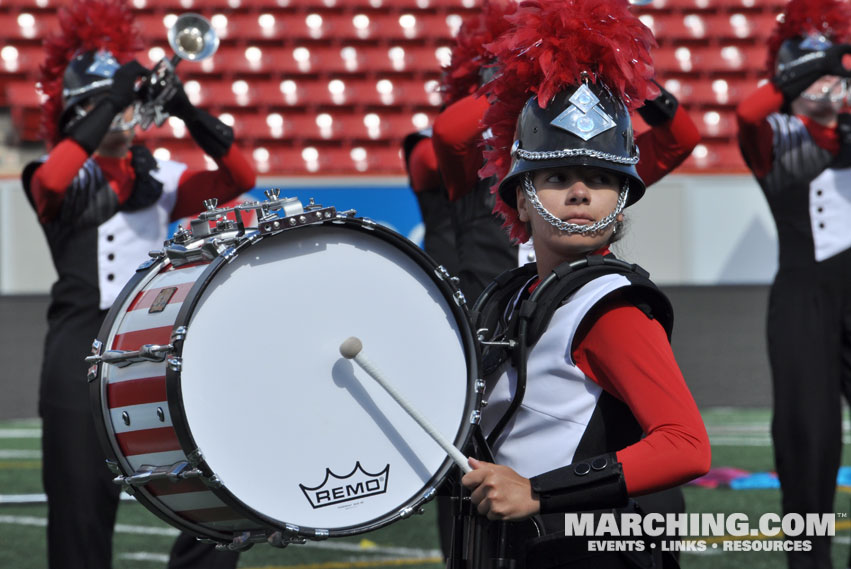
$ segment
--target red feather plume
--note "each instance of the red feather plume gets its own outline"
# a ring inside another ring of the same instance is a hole
[[[803,37],[810,34],[821,34],[834,42],[848,42],[851,29],[851,3],[843,0],[791,0],[777,18],[778,22],[773,31],[768,43],[768,54],[766,64],[767,72],[772,76],[776,67],[776,60],[779,49],[783,42],[790,38]]]
[[[463,21],[455,38],[450,64],[445,68],[441,86],[444,103],[448,105],[475,92],[480,85],[480,69],[488,64],[491,57],[484,46],[491,42],[510,27],[506,16],[514,13],[517,8],[516,0],[484,0],[480,11],[470,16]]]
[[[537,94],[539,105],[543,108],[563,89],[582,81],[584,73],[592,83],[602,83],[632,111],[660,93],[652,80],[654,72],[650,49],[657,45],[651,31],[630,10],[628,0],[527,0],[509,17],[511,28],[487,46],[500,69],[499,75],[478,90],[493,100],[483,119],[484,126],[491,129],[492,137],[485,142],[486,146],[483,152],[486,162],[480,172],[481,177],[495,176],[500,181],[509,171],[511,160],[509,152],[513,141],[517,120],[527,100]],[[503,216],[512,239],[526,241],[529,237],[525,227],[518,219],[516,210],[504,203],[497,194],[495,211]],[[498,182],[491,190],[496,193]]]
[[[39,83],[41,92],[46,96],[42,117],[42,130],[44,138],[54,145],[62,135],[58,130],[58,122],[63,109],[62,93],[64,71],[76,52],[104,49],[110,51],[121,64],[132,59],[135,53],[144,47],[140,34],[134,23],[133,13],[125,0],[76,0],[69,5],[60,7],[58,14],[60,31],[45,41],[46,58],[40,69]]]

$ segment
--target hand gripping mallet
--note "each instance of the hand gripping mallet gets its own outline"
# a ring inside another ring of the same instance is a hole
[[[448,441],[386,380],[376,368],[362,353],[362,342],[356,337],[349,337],[340,346],[340,354],[347,359],[353,359],[361,368],[381,385],[388,393],[445,451],[454,461],[465,474],[472,470],[468,463],[467,458],[455,447]]]

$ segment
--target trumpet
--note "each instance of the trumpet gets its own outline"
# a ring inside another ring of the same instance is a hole
[[[206,18],[196,13],[186,13],[178,17],[174,25],[168,32],[168,43],[175,54],[170,58],[164,58],[155,65],[148,76],[137,87],[139,101],[137,108],[138,124],[142,130],[146,130],[153,124],[160,127],[170,115],[162,107],[175,93],[179,87],[175,69],[181,60],[200,61],[213,55],[219,47],[219,38]]]

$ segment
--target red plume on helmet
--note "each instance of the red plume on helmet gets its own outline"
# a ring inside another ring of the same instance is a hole
[[[40,69],[40,90],[47,97],[43,106],[42,125],[43,137],[53,145],[62,137],[57,127],[63,108],[62,92],[64,71],[76,53],[103,49],[109,51],[121,64],[131,60],[136,52],[144,47],[139,31],[135,26],[132,12],[125,0],[77,0],[60,8],[58,13],[60,30],[45,41],[46,58]]]
[[[492,59],[484,46],[491,42],[510,26],[506,16],[515,13],[517,6],[516,0],[484,0],[480,11],[468,17],[463,21],[455,38],[450,64],[445,68],[441,86],[444,101],[447,105],[475,92],[481,82],[481,69]]]
[[[487,162],[480,171],[480,177],[496,176],[497,181],[502,180],[508,172],[511,164],[510,152],[519,115],[528,99],[537,95],[539,105],[544,109],[555,95],[569,86],[578,84],[586,79],[593,84],[601,83],[632,111],[660,93],[652,80],[654,73],[650,49],[657,45],[652,33],[630,10],[628,0],[527,0],[509,17],[511,28],[488,46],[489,52],[496,57],[500,71],[493,80],[481,87],[480,92],[489,96],[492,102],[483,120],[484,126],[491,129],[492,137],[486,140],[483,154]],[[495,211],[504,217],[512,239],[527,241],[529,236],[515,209],[506,204],[497,194]]]
[[[769,75],[773,75],[776,69],[778,52],[784,41],[794,38],[800,38],[812,34],[820,34],[834,42],[848,42],[851,29],[851,3],[844,0],[791,0],[777,18],[777,23],[768,42],[768,52],[766,64]]]

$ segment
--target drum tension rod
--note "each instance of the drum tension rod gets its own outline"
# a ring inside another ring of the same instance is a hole
[[[171,353],[175,347],[171,344],[166,345],[146,344],[135,351],[113,350],[108,351],[101,355],[94,355],[86,357],[85,362],[92,364],[96,364],[100,363],[113,364],[119,367],[125,367],[134,363],[145,362],[161,362],[165,360],[167,354]]]
[[[126,490],[130,487],[136,487],[141,486],[156,480],[167,480],[171,482],[194,478],[203,478],[201,470],[197,468],[190,468],[188,461],[183,461],[170,465],[162,466],[144,465],[130,476],[118,476],[114,478],[113,482],[120,485]]]

